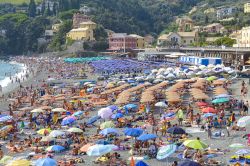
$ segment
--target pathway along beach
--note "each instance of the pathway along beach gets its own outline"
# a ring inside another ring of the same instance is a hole
[[[9,94],[5,94],[6,101],[2,99],[0,120],[1,124],[0,130],[1,142],[0,163],[14,166],[16,161],[20,165],[36,165],[40,166],[67,165],[138,165],[143,162],[150,166],[172,165],[176,160],[179,166],[183,164],[204,165],[228,165],[238,163],[243,164],[249,162],[250,149],[248,145],[250,138],[248,138],[250,121],[246,107],[248,107],[249,93],[244,97],[241,93],[242,86],[246,92],[249,86],[248,80],[232,79],[228,71],[222,66],[216,66],[189,68],[194,73],[190,74],[178,67],[160,66],[156,69],[148,64],[137,65],[137,61],[117,60],[101,60],[95,59],[95,63],[91,64],[92,59],[83,59],[81,63],[65,63],[62,59],[50,58],[30,58],[18,57],[14,59],[20,63],[24,63],[28,66],[28,70],[33,70],[34,74],[29,76],[25,81],[20,84],[14,83],[8,86]],[[94,72],[106,65],[114,70],[104,77]],[[202,74],[198,76],[194,74],[207,70],[207,74]],[[121,63],[126,65],[116,70],[116,66]],[[221,72],[213,72],[214,68],[221,68]],[[143,73],[147,69],[154,69],[147,73]],[[99,60],[102,65],[98,65]]]

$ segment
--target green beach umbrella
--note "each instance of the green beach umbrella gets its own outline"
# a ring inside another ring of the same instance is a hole
[[[187,147],[194,149],[204,149],[208,147],[208,145],[197,139],[195,140],[186,140],[183,144]]]
[[[212,102],[213,104],[217,104],[222,103],[229,102],[229,98],[216,98],[218,99],[214,99]]]
[[[206,79],[208,81],[213,81],[217,79],[217,77],[215,76],[211,76]]]

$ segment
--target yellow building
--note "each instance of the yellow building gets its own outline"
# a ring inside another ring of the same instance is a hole
[[[61,24],[59,23],[57,24],[53,24],[52,27],[53,32],[58,32],[59,28]]]
[[[249,2],[245,4],[244,5],[244,13],[250,13],[250,2]]]
[[[241,30],[239,35],[237,35],[237,44],[234,45],[234,47],[250,47],[250,27],[243,27],[242,30]]]
[[[134,34],[132,34],[128,35],[137,39],[137,48],[143,49],[144,47],[145,49],[145,41],[144,37]]]
[[[196,42],[198,41],[198,33],[195,31],[191,31],[193,32],[178,32],[178,34],[181,38],[181,44],[185,46],[187,46],[191,45]]]
[[[96,27],[96,23],[95,23],[91,21],[87,21],[87,22],[80,23],[80,28],[73,29],[69,32],[67,34],[67,38],[69,38],[73,40],[80,40],[91,41],[95,40],[94,36],[94,32],[93,32]]]

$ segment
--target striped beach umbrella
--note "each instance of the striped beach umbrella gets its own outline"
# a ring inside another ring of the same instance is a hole
[[[157,154],[157,157],[155,157],[159,160],[165,159],[166,158],[173,154],[176,150],[177,149],[177,145],[173,144],[169,144],[171,145],[167,145],[162,147],[161,146]]]
[[[13,117],[11,116],[4,116],[0,118],[0,122],[5,122],[13,119]]]
[[[245,127],[250,124],[250,116],[245,116],[241,118],[240,118],[237,123],[237,126],[241,127]]]

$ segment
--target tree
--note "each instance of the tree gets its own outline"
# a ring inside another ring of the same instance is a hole
[[[205,24],[208,24],[209,22],[209,18],[206,14],[205,19]]]
[[[28,13],[29,17],[35,17],[36,15],[36,5],[34,0],[30,0],[29,6],[28,9]]]
[[[57,14],[57,5],[54,1],[53,6],[53,11],[52,11],[54,16],[58,15]]]
[[[46,10],[45,3],[43,0],[41,7],[41,14],[44,15],[45,13],[45,8]]]
[[[218,46],[222,46],[223,45],[228,47],[232,47],[236,42],[236,40],[234,39],[232,39],[228,37],[223,37],[218,39],[217,39],[214,44]]]
[[[51,16],[50,3],[48,1],[47,7],[45,11],[45,16]]]
[[[99,25],[98,25],[94,31],[94,37],[96,41],[106,41],[108,37],[108,35],[103,26]]]

